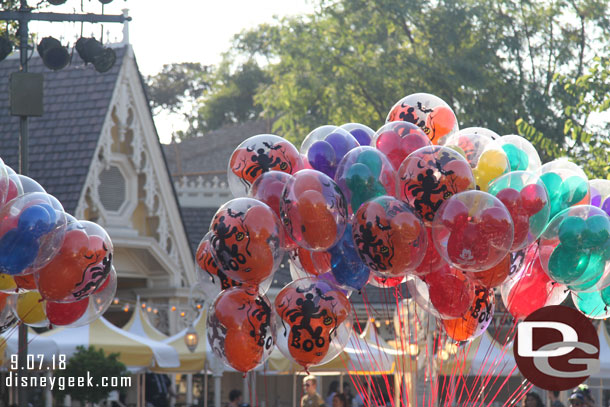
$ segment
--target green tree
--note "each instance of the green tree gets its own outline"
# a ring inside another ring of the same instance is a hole
[[[128,375],[125,365],[118,361],[118,353],[113,353],[106,356],[103,350],[92,347],[86,348],[79,346],[76,353],[70,358],[64,370],[58,370],[55,376],[64,378],[66,385],[63,391],[61,390],[56,391],[56,396],[63,397],[66,395],[70,395],[72,399],[77,400],[83,405],[86,403],[97,403],[108,397],[109,393],[114,390],[122,391],[123,389],[119,387],[103,387],[101,381],[102,377],[110,378],[115,377],[119,378]],[[93,387],[82,387],[76,386],[70,387],[67,385],[69,377],[86,377],[90,374],[93,378]]]
[[[604,57],[596,57],[584,74],[574,79],[560,74],[555,75],[552,86],[556,89],[555,94],[561,109],[558,115],[558,125],[562,127],[560,134],[566,140],[563,152],[584,168],[590,178],[605,178],[610,179],[610,140],[607,135],[610,130],[610,120],[607,115],[610,108],[610,58]],[[546,134],[524,119],[518,122],[520,131],[531,138],[546,139]]]
[[[543,150],[546,159],[556,153],[549,147],[563,144],[556,118],[560,110],[550,92],[553,76],[559,72],[570,78],[579,76],[599,45],[608,35],[608,0],[545,1],[509,0],[490,2],[483,0],[338,0],[334,1],[322,0],[315,15],[284,19],[277,25],[264,25],[241,34],[235,41],[234,49],[246,57],[267,58],[271,82],[257,93],[254,101],[262,105],[265,116],[275,120],[275,130],[298,141],[317,125],[357,121],[378,129],[392,105],[404,95],[421,91],[436,94],[452,106],[463,126],[485,126],[503,134],[516,132],[515,120],[522,118],[543,130],[552,143]]]

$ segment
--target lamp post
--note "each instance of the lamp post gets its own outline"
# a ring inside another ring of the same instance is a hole
[[[191,325],[187,330],[185,334],[184,339],[186,345],[190,352],[194,352],[196,349],[199,341],[199,337],[193,325]]]
[[[99,15],[90,13],[84,14],[72,14],[41,12],[34,13],[25,0],[20,0],[20,8],[16,11],[0,11],[0,21],[18,21],[18,26],[21,75],[28,72],[28,38],[29,34],[28,25],[30,21],[67,22],[88,22],[92,23],[107,22],[123,23],[132,19],[123,15]],[[42,115],[42,109],[36,112],[30,113],[21,111],[16,113],[12,106],[13,114],[20,117],[19,152],[19,173],[25,175],[29,174],[29,145],[28,116]],[[21,323],[19,327],[18,344],[18,359],[19,373],[23,375],[27,374],[27,326]],[[20,386],[19,391],[18,406],[24,407],[28,405],[28,388]],[[31,103],[42,107],[42,80],[35,94],[40,100]],[[65,1],[51,1],[51,4],[61,4]]]

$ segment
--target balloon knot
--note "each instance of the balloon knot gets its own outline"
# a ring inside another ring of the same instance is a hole
[[[51,324],[49,324],[48,329],[50,330],[54,329],[53,325]]]
[[[45,299],[41,298],[38,300],[38,303],[42,303],[44,300]]]
[[[362,295],[362,291],[360,289],[358,292],[359,295]]]
[[[571,289],[566,289],[565,288],[564,293],[568,293],[570,290]]]
[[[307,375],[310,375],[310,373],[307,367],[305,370],[305,371]]]
[[[552,280],[551,285],[555,285],[558,283],[554,281],[553,282]]]
[[[247,373],[243,373],[242,378],[246,379],[245,378],[247,377]]]

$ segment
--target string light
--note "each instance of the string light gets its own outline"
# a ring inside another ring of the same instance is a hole
[[[158,313],[158,309],[156,308],[154,308],[153,311],[154,314],[157,314]]]
[[[128,303],[127,302],[123,308],[123,311],[126,312],[128,312],[130,308]]]
[[[198,304],[196,305],[197,309],[201,309],[202,307],[202,305],[200,304]]]
[[[119,300],[116,296],[113,301],[113,302],[115,305],[119,304]]]
[[[147,308],[147,312],[151,312],[152,311],[152,307],[148,306]]]
[[[175,312],[176,310],[176,306],[172,306],[171,309],[172,312]]]
[[[142,303],[141,305],[142,309],[145,309],[146,307],[146,303]]]
[[[390,320],[386,320],[385,323],[386,326],[390,325],[391,321]]]
[[[186,315],[186,314],[183,310],[180,314],[181,317],[185,317]]]

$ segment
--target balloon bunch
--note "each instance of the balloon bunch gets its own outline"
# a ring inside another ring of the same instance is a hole
[[[340,354],[352,330],[352,314],[349,295],[369,284],[379,287],[395,287],[405,283],[414,302],[441,321],[438,325],[455,341],[470,340],[482,334],[492,321],[498,291],[507,309],[516,318],[523,318],[542,306],[562,303],[570,291],[579,310],[594,319],[609,316],[610,295],[610,181],[588,181],[582,170],[563,158],[543,165],[533,145],[518,135],[501,136],[486,128],[472,127],[460,130],[453,110],[437,96],[419,93],[402,98],[389,112],[386,123],[376,132],[358,123],[316,128],[304,140],[299,151],[288,141],[273,135],[258,135],[245,140],[231,155],[228,172],[231,188],[237,198],[223,205],[213,218],[209,232],[202,240],[196,253],[202,283],[215,299],[209,313],[209,339],[216,353],[232,367],[245,372],[264,362],[275,343],[286,357],[307,369],[326,362]],[[288,255],[293,282],[282,288],[272,306],[264,295],[285,251]]]
[[[60,202],[48,193],[33,179],[17,174],[0,160],[0,333],[9,329],[19,322],[35,327],[52,326],[78,327],[89,323],[107,310],[115,296],[117,284],[117,277],[112,262],[113,249],[111,240],[105,230],[93,222],[77,220],[65,212]]]

